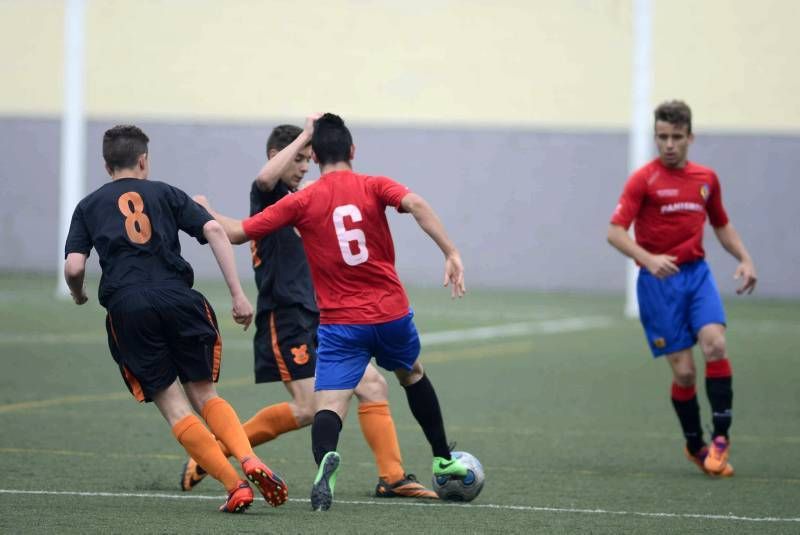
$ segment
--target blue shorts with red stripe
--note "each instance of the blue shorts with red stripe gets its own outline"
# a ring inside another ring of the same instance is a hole
[[[390,371],[401,369],[410,370],[420,354],[420,343],[418,333],[413,321],[413,309],[406,316],[389,322],[378,324],[321,324],[318,330],[318,340],[315,390],[337,390],[352,389],[359,383],[370,360],[374,356],[378,365]]]
[[[697,261],[681,264],[679,273],[660,280],[643,268],[640,269],[637,284],[637,294],[640,311],[640,319],[653,356],[658,357],[692,347],[696,344],[698,332],[707,324],[727,324],[721,298],[712,274],[705,260]]]

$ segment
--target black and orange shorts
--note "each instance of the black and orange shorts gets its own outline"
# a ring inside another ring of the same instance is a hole
[[[256,330],[254,338],[254,367],[256,383],[276,382],[280,381],[285,382],[314,377],[316,364],[317,334],[319,323],[319,313],[310,311],[301,305],[291,306],[259,311],[256,317]]]
[[[178,378],[183,382],[209,380],[218,381],[221,362],[221,340],[214,311],[202,294],[185,286],[164,285],[139,287],[134,291],[124,290],[122,295],[114,294],[107,308],[106,326],[110,351],[131,393],[140,401],[151,401],[154,395],[169,386]]]

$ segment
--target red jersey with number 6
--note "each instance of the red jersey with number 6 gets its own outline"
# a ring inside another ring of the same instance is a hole
[[[705,254],[702,244],[704,223],[707,214],[712,227],[724,227],[729,221],[722,202],[721,189],[717,176],[712,169],[690,162],[680,169],[667,168],[659,159],[655,159],[633,173],[626,184],[610,222],[627,229],[635,219],[634,231],[636,242],[650,253],[677,256],[676,264],[680,264],[704,258]]]
[[[387,205],[400,209],[401,199],[410,192],[408,188],[386,177],[376,177],[357,174],[349,170],[326,173],[310,186],[289,195],[258,213],[243,221],[243,228],[248,238],[256,240],[286,225],[293,225],[300,232],[311,272],[320,313],[320,322],[324,324],[375,324],[396,320],[409,312],[409,301],[395,269],[395,251],[385,212]]]

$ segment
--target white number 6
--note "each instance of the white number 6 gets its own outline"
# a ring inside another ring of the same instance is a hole
[[[332,218],[338,239],[342,256],[346,264],[353,266],[361,264],[367,261],[369,256],[364,232],[360,229],[353,229],[347,230],[344,225],[344,218],[349,216],[353,222],[359,222],[363,219],[360,210],[355,205],[350,204],[337,207],[334,209]],[[352,253],[350,245],[352,242],[356,242],[356,253]]]

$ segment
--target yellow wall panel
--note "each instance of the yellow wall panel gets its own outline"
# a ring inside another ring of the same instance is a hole
[[[698,127],[722,130],[800,130],[800,72],[796,63],[800,54],[800,33],[798,29],[800,4],[794,1],[768,0],[757,2],[722,0],[679,0],[663,1],[655,0],[656,10],[654,38],[656,43],[655,52],[654,101],[678,97],[684,98],[692,106]]]
[[[309,111],[335,110],[353,122],[539,126],[572,129],[625,128],[630,118],[631,0],[497,0],[324,0],[302,3],[268,0],[87,0],[87,111],[93,117],[249,121],[285,117],[297,120]],[[793,63],[800,52],[800,32],[796,32],[796,3],[790,0],[768,0],[758,3],[741,0],[655,0],[653,104],[668,98],[683,97],[694,107],[699,128],[791,131],[800,130],[800,77]],[[0,115],[54,115],[60,111],[63,43],[63,3],[53,0],[1,0],[0,5],[0,40],[4,83],[0,85]]]
[[[308,3],[264,2],[147,2],[135,5],[121,0],[97,3],[91,10],[90,109],[96,114],[170,115],[247,120],[266,117],[302,115],[312,110],[337,110],[351,119],[364,121],[603,125],[618,123],[621,111],[626,107],[629,40],[627,2],[606,2],[601,9],[582,2],[497,2],[459,1],[403,2],[343,0]],[[114,17],[124,17],[124,22],[108,24]]]
[[[56,0],[40,0],[20,1],[0,0],[0,7],[0,92],[0,114],[9,114],[29,116],[41,116],[59,113],[62,105],[63,21],[63,2]]]

